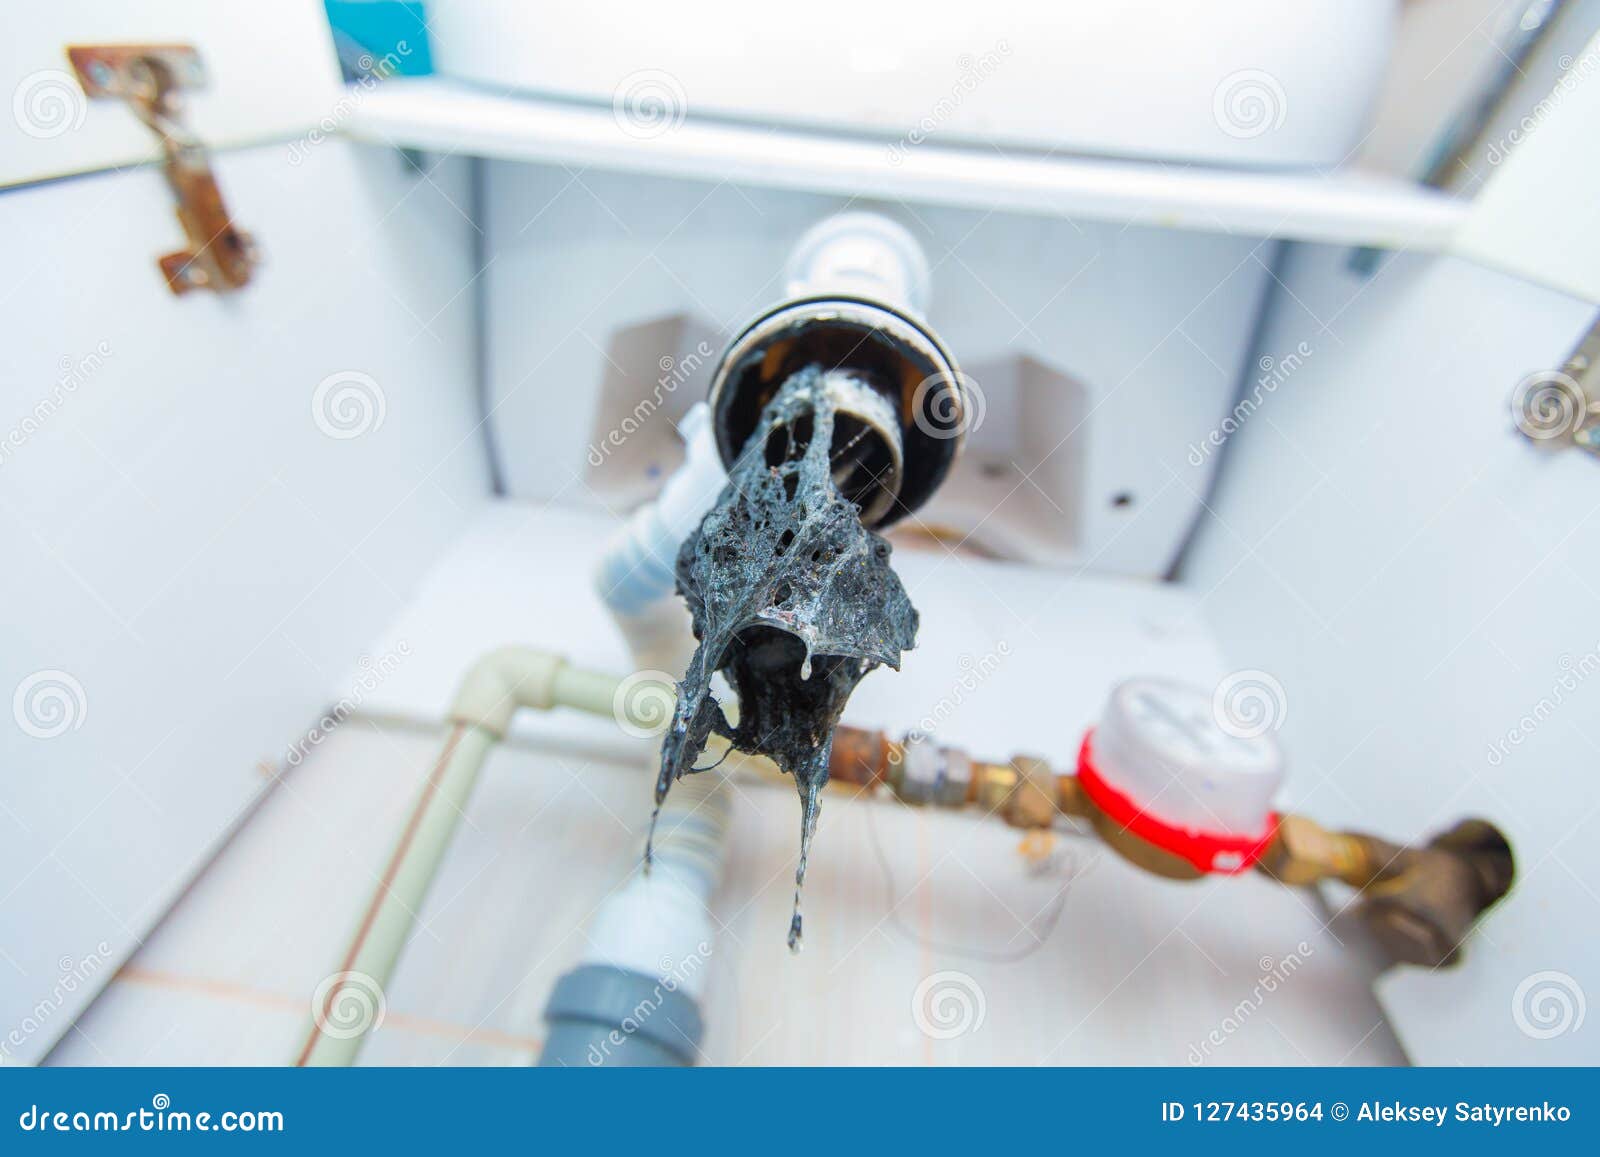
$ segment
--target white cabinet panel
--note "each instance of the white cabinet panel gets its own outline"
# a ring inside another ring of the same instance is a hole
[[[170,294],[152,258],[171,237],[170,194],[155,168],[57,182],[0,196],[0,544],[0,1046],[9,1058],[36,1059],[171,902],[208,851],[271,781],[257,765],[277,766],[320,713],[366,641],[409,597],[414,581],[488,489],[472,397],[471,226],[454,206],[466,203],[466,163],[451,160],[422,179],[392,153],[329,141],[292,166],[278,145],[217,157],[219,177],[269,256],[248,288],[227,297]],[[92,983],[70,977],[89,956],[100,958]]]
[[[74,173],[148,162],[158,156],[155,137],[120,100],[87,101],[65,55],[68,44],[183,43],[197,47],[207,68],[208,87],[184,95],[185,120],[205,143],[220,147],[290,139],[339,116],[344,92],[321,0],[279,0],[265,4],[236,0],[143,0],[136,4],[91,0],[52,0],[27,6],[26,19],[7,17],[0,47],[0,94],[10,101],[9,115],[0,116],[0,186],[36,181]]]

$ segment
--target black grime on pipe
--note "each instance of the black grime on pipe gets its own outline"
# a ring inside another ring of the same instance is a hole
[[[678,589],[688,603],[699,645],[679,686],[676,710],[664,738],[655,796],[657,812],[673,782],[700,769],[696,764],[712,733],[725,737],[736,750],[766,756],[795,779],[802,805],[801,841],[789,946],[798,952],[801,941],[801,893],[822,790],[828,781],[833,734],[848,699],[862,678],[881,663],[898,670],[902,652],[913,647],[919,618],[890,563],[891,545],[861,524],[859,507],[839,493],[834,460],[848,457],[849,446],[834,448],[836,405],[828,376],[848,372],[809,366],[788,378],[763,411],[759,425],[742,450],[718,502],[681,547],[676,563]],[[738,725],[731,725],[710,690],[710,679],[721,670],[738,698]]]

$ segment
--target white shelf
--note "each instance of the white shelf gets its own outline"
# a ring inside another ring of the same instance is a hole
[[[1196,166],[1002,152],[927,144],[903,150],[895,163],[884,141],[690,118],[656,138],[638,139],[618,126],[610,109],[528,96],[503,96],[436,78],[388,82],[363,97],[346,126],[355,138],[378,143],[487,157],[868,197],[1201,231],[1427,251],[1443,249],[1465,217],[1467,206],[1443,194],[1391,179],[1349,171],[1326,176],[1214,169]]]

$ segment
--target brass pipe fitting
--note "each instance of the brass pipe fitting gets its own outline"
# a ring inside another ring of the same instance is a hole
[[[1058,813],[1056,777],[1045,760],[1020,754],[1007,764],[972,762],[972,785],[968,800],[988,814],[996,815],[1009,825],[1024,830],[1046,829],[1052,826]]]
[[[1508,841],[1494,825],[1480,819],[1466,819],[1421,847],[1397,845],[1366,834],[1331,832],[1305,817],[1288,815],[1282,818],[1273,841],[1257,866],[1262,872],[1288,885],[1306,885],[1336,879],[1362,891],[1359,914],[1391,956],[1400,961],[1434,967],[1451,964],[1476,918],[1508,892],[1515,876],[1514,858]]]
[[[1497,828],[1482,819],[1467,819],[1435,837],[1424,848],[1402,848],[1367,887],[1360,915],[1392,955],[1403,961],[1435,968],[1456,961],[1460,945],[1479,916],[1509,891],[1515,878],[1514,856],[1507,840]]]
[[[1058,813],[1056,778],[1047,762],[1036,757],[1019,755],[1014,758],[1011,765],[1016,774],[1016,782],[1002,803],[999,814],[1011,826],[1024,829],[1051,828]]]
[[[964,807],[971,800],[975,782],[975,766],[969,756],[961,749],[939,746],[920,733],[909,733],[900,744],[889,744],[888,768],[885,780],[900,801],[915,806],[930,805],[952,808]]]
[[[1258,863],[1258,870],[1287,885],[1306,886],[1334,878],[1358,888],[1370,883],[1382,865],[1392,860],[1401,849],[1371,837],[1329,831],[1306,817],[1291,814],[1281,817],[1273,837]]]
[[[1010,797],[1017,789],[1023,775],[1014,764],[977,763],[974,767],[972,801],[986,814],[999,814]]]
[[[890,741],[884,732],[839,725],[835,732],[829,768],[830,782],[848,784],[869,790],[888,780],[891,769],[901,761],[900,746]]]

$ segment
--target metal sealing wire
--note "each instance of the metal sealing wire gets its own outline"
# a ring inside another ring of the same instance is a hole
[[[1017,963],[1040,951],[1051,938],[1060,922],[1073,886],[1084,870],[1075,857],[1070,873],[1055,897],[1045,918],[1042,934],[1033,930],[1032,920],[1022,926],[1032,937],[1033,942],[1014,950],[998,951],[937,940],[912,929],[902,922],[899,913],[900,898],[892,867],[880,838],[874,814],[878,801],[866,799],[867,809],[866,826],[877,863],[882,873],[889,906],[887,921],[894,930],[907,940],[935,951],[970,960],[991,963]],[[1093,843],[1093,836],[1060,827],[1049,830],[1086,843]]]

